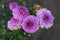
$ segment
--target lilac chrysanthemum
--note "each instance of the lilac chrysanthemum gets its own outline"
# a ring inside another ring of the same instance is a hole
[[[36,14],[39,18],[40,22],[40,27],[42,28],[46,28],[47,29],[51,27],[52,27],[54,18],[50,10],[49,10],[45,8],[41,8]]]
[[[22,23],[22,27],[25,32],[32,33],[36,32],[39,28],[39,22],[37,17],[30,15],[28,16],[24,19]]]
[[[13,14],[14,18],[22,20],[23,19],[30,14],[29,13],[29,12],[27,8],[23,6],[18,6],[12,10],[13,12]]]
[[[10,30],[16,30],[21,28],[20,25],[20,23],[18,19],[12,18],[8,21],[7,25]]]
[[[11,2],[9,5],[10,10],[11,10],[18,6],[19,5],[15,2]]]

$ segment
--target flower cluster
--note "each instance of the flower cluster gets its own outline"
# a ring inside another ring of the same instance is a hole
[[[12,14],[13,16],[7,23],[8,28],[11,30],[16,30],[22,28],[25,32],[32,33],[36,32],[36,31],[40,29],[38,28],[44,28],[48,29],[48,28],[52,27],[54,18],[51,12],[51,11],[46,8],[42,8],[37,11],[35,16],[33,15],[28,15],[30,14],[28,8],[27,8],[23,6],[18,5],[16,2],[11,2],[9,5],[9,9],[12,10]]]

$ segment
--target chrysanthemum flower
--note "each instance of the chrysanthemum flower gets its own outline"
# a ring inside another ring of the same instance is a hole
[[[15,2],[11,2],[9,5],[10,10],[11,10],[18,6],[19,5]]]
[[[54,18],[50,10],[49,10],[45,8],[41,8],[36,14],[39,18],[40,22],[40,27],[42,28],[46,28],[47,29],[51,27],[52,27]]]
[[[13,12],[13,14],[14,18],[22,20],[24,18],[29,15],[29,12],[27,8],[23,6],[18,6],[12,10]]]
[[[21,28],[21,26],[19,20],[14,18],[12,18],[8,21],[7,25],[10,30],[16,30]]]
[[[32,33],[36,32],[39,28],[39,22],[37,17],[30,15],[28,16],[24,19],[22,23],[22,27],[25,32]]]

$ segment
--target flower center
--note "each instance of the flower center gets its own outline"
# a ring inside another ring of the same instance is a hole
[[[20,8],[19,12],[20,10],[19,14],[22,15],[24,11],[23,12],[24,8]]]
[[[22,15],[23,13],[21,10],[19,14]]]
[[[27,26],[29,27],[33,26],[33,22],[29,21],[28,23],[27,21]]]
[[[48,18],[48,16],[46,15],[44,15],[43,20],[47,20]]]

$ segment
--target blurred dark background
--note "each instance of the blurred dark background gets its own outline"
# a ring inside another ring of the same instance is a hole
[[[21,2],[22,1],[26,1],[28,5],[34,6],[32,5],[37,4],[38,4],[42,6],[43,7],[45,7],[52,11],[53,16],[55,17],[54,21],[54,25],[49,29],[48,30],[44,29],[41,29],[35,33],[31,34],[32,35],[28,38],[26,39],[29,40],[60,40],[60,0],[28,0],[30,1],[27,0],[0,0],[0,2],[5,1],[7,3],[11,3],[9,2],[15,1],[20,4]]]

